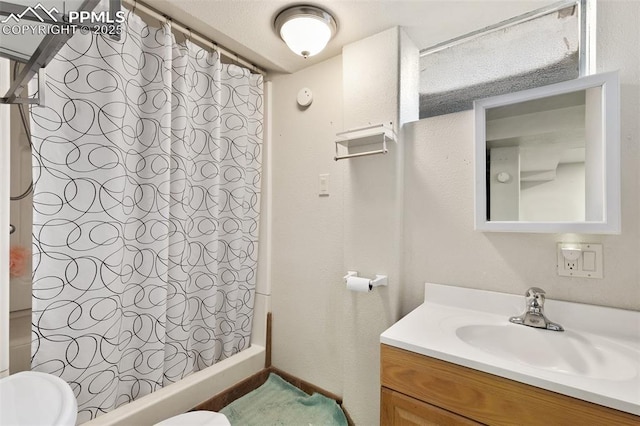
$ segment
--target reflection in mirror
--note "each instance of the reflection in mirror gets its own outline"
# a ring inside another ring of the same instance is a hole
[[[601,192],[592,190],[590,195],[585,193],[585,176],[587,167],[585,163],[585,122],[599,121],[601,115],[598,97],[599,90],[594,88],[506,106],[493,108],[486,111],[486,128],[489,201],[488,219],[493,220],[555,221],[586,221],[586,198],[601,198]],[[590,220],[602,220],[602,204],[590,200],[594,210],[589,212]],[[599,150],[602,142],[601,136],[590,139],[590,149]],[[602,169],[590,163],[589,172],[601,174]],[[584,100],[589,97],[589,109]],[[596,176],[594,180],[599,180],[600,176]]]
[[[608,73],[502,96],[476,101],[477,170],[476,195],[476,228],[482,230],[545,232],[575,232],[581,229],[585,232],[619,232],[619,176],[618,158],[617,74]]]

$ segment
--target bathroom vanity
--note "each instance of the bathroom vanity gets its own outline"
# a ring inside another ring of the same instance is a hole
[[[640,425],[640,417],[500,377],[383,344],[381,348],[381,425],[437,424],[456,425],[502,424],[537,425]]]
[[[580,425],[640,425],[640,313],[616,309],[548,300],[547,313],[550,319],[564,325],[564,333],[509,323],[508,316],[520,314],[524,306],[524,297],[427,283],[424,303],[381,335],[381,425],[468,425],[479,424],[502,425]],[[606,322],[618,325],[625,324],[622,330],[606,330]],[[584,318],[581,329],[575,323]]]

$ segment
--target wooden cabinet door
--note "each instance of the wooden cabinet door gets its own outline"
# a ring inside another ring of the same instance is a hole
[[[480,425],[481,424],[437,407],[383,387],[382,389],[381,406],[381,426],[457,426]]]
[[[620,411],[493,375],[383,344],[381,351],[381,385],[413,399],[422,401],[447,413],[454,413],[465,419],[472,419],[480,424],[510,426],[516,425],[539,426],[567,426],[571,425],[598,426],[610,425],[621,426],[640,426],[640,416]],[[462,423],[396,423],[392,422],[388,424],[466,424]],[[392,421],[396,418],[399,414],[391,413],[388,418]]]

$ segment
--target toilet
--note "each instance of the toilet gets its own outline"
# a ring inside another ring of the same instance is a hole
[[[52,425],[63,426],[75,426],[77,414],[77,404],[75,396],[70,386],[62,379],[53,375],[39,372],[25,371],[11,375],[0,380],[0,425],[5,426],[48,426]]]
[[[231,426],[231,425],[226,416],[220,413],[209,411],[192,411],[172,417],[155,424],[154,426]]]
[[[46,373],[30,371],[25,371],[11,375],[0,380],[0,426],[75,426],[77,415],[77,402],[71,387],[59,377]],[[192,411],[169,418],[158,423],[153,426],[231,426],[226,416],[220,413],[209,411]]]

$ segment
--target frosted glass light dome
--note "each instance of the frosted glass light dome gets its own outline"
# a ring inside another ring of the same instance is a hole
[[[337,30],[337,26],[333,17],[327,12],[319,8],[312,6],[294,6],[283,11],[277,16],[274,23],[277,32],[293,52],[306,58],[314,55],[322,51]]]

